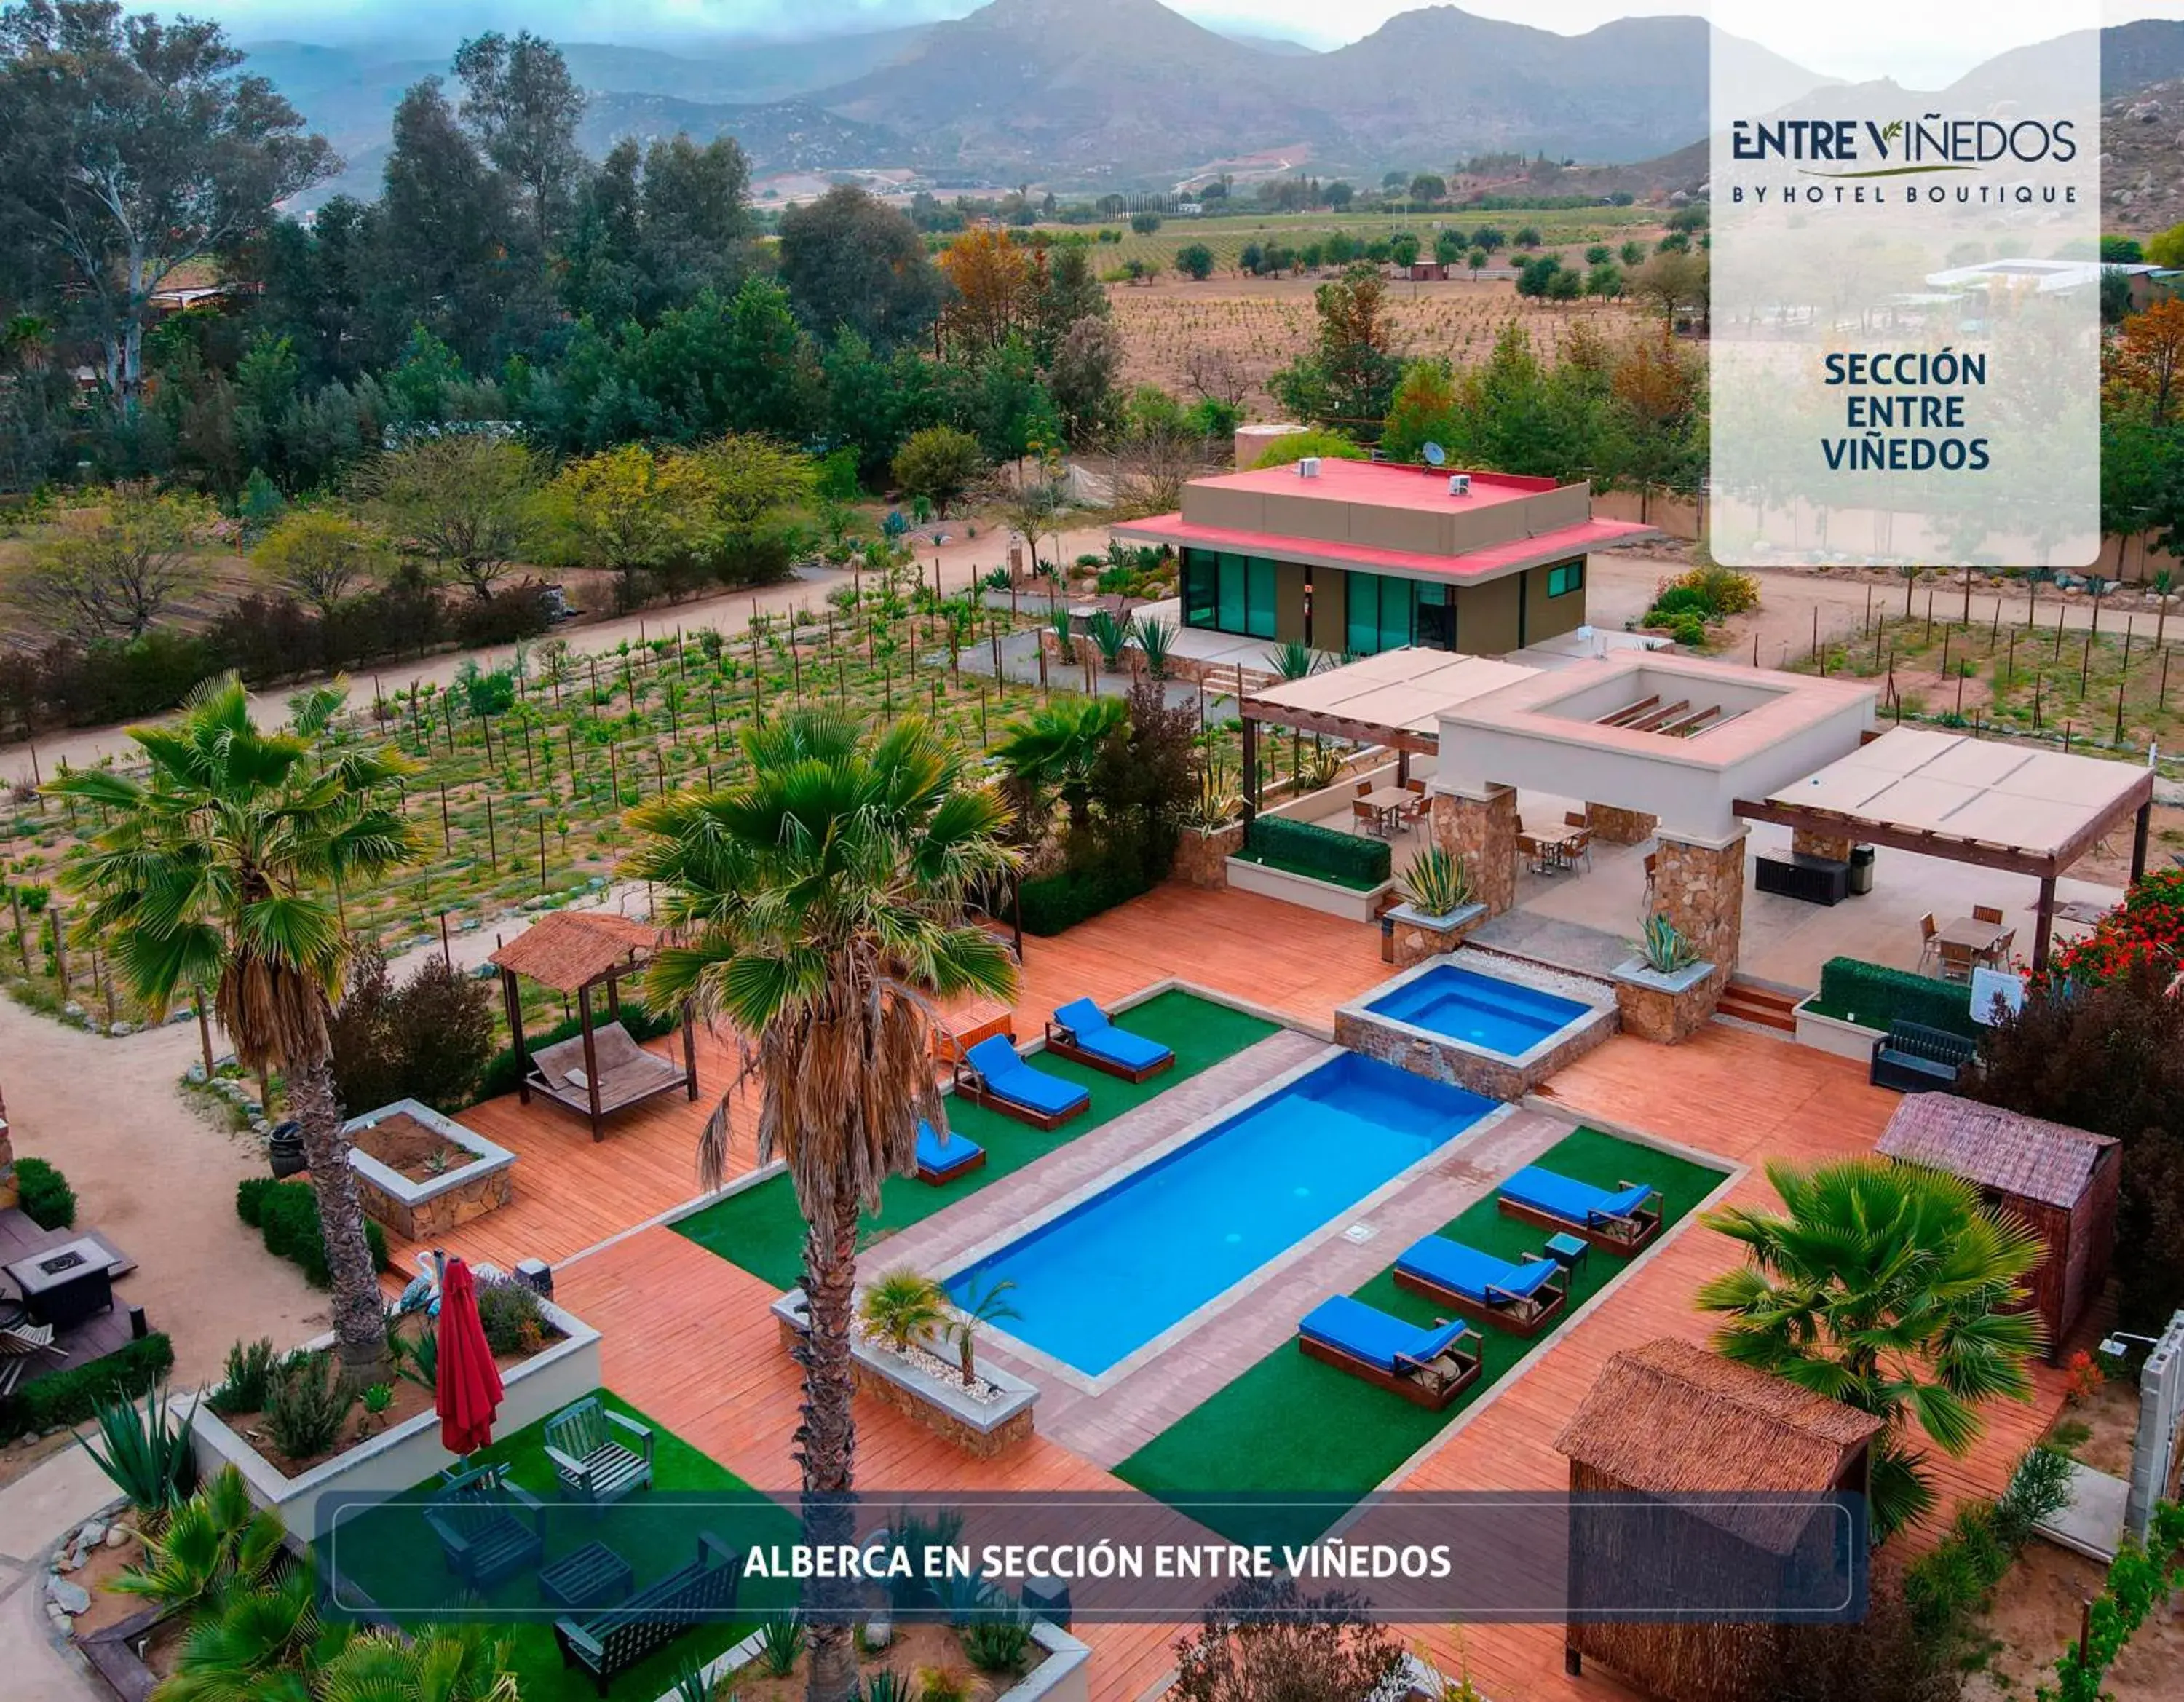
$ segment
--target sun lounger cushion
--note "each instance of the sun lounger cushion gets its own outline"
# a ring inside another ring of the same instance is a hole
[[[920,1170],[939,1172],[955,1168],[983,1154],[983,1149],[960,1134],[951,1132],[944,1137],[925,1119],[919,1120],[916,1149],[916,1164]]]
[[[1429,1362],[1445,1354],[1468,1329],[1461,1321],[1433,1328],[1422,1328],[1346,1295],[1338,1295],[1323,1301],[1299,1322],[1300,1333],[1336,1350],[1391,1373]]]
[[[975,1044],[967,1054],[968,1063],[984,1078],[989,1089],[998,1097],[1017,1103],[1044,1115],[1064,1115],[1089,1102],[1089,1090],[1040,1071],[1025,1062],[1006,1037],[996,1034]]]
[[[1528,1166],[1514,1173],[1502,1183],[1499,1193],[1512,1200],[1577,1225],[1589,1226],[1629,1219],[1657,1190],[1641,1184],[1613,1193],[1537,1166]]]
[[[1396,1260],[1396,1270],[1412,1274],[1427,1283],[1485,1305],[1530,1298],[1552,1279],[1559,1267],[1552,1260],[1543,1260],[1513,1265],[1466,1245],[1436,1235],[1429,1235],[1412,1244]]]
[[[1143,1070],[1162,1063],[1173,1056],[1169,1048],[1114,1026],[1106,1014],[1089,998],[1080,998],[1055,1010],[1054,1021],[1072,1031],[1079,1048],[1129,1070]]]

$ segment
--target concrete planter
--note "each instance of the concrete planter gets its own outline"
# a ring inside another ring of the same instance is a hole
[[[279,1516],[294,1538],[308,1543],[318,1534],[319,1503],[329,1493],[387,1497],[411,1489],[456,1460],[440,1443],[440,1419],[429,1410],[389,1427],[297,1477],[289,1477],[259,1454],[201,1399],[194,1403],[193,1448],[201,1477],[211,1477],[229,1463],[237,1467],[254,1501]],[[551,1303],[542,1301],[542,1310],[562,1337],[504,1374],[505,1395],[494,1425],[498,1435],[518,1430],[600,1388],[599,1332]],[[307,1345],[330,1348],[335,1339],[330,1333]]]
[[[1045,1658],[997,1698],[995,1702],[1089,1702],[1089,1646],[1045,1620],[1034,1620],[1028,1627],[1031,1639]],[[723,1682],[759,1658],[765,1643],[763,1632],[755,1632],[704,1668],[705,1678],[718,1690],[724,1689]],[[664,1692],[658,1702],[678,1702],[678,1691]]]
[[[1485,904],[1473,902],[1446,915],[1433,916],[1408,904],[1399,904],[1384,913],[1380,918],[1383,961],[1407,969],[1429,958],[1453,952],[1488,915]]]
[[[1378,916],[1382,900],[1394,890],[1393,879],[1368,889],[1355,888],[1230,856],[1226,861],[1227,885],[1234,889],[1258,893],[1332,915],[1369,924]]]
[[[1710,1019],[1719,998],[1719,987],[1714,983],[1714,965],[1702,961],[1667,975],[1654,970],[1641,959],[1633,958],[1618,965],[1615,971],[1617,1000],[1624,1031],[1658,1043],[1675,1044],[1687,1039]]]
[[[1198,888],[1214,891],[1228,885],[1227,863],[1241,849],[1245,825],[1240,820],[1212,831],[1185,827],[1180,833],[1169,879]]]
[[[977,1457],[990,1457],[1032,1436],[1039,1388],[987,1360],[978,1366],[978,1376],[1002,1392],[1000,1399],[985,1404],[972,1399],[956,1379],[933,1375],[914,1363],[853,1334],[851,1344],[856,1387]],[[809,1328],[804,1294],[800,1288],[784,1293],[772,1304],[785,1347],[793,1347]]]
[[[1874,1042],[1882,1037],[1885,1032],[1822,1014],[1809,1008],[1814,1000],[1809,998],[1793,1008],[1797,1043],[1864,1065],[1870,1063]]]
[[[510,1202],[515,1154],[412,1099],[404,1099],[348,1121],[343,1131],[348,1139],[395,1115],[404,1115],[472,1155],[468,1161],[423,1181],[415,1181],[352,1145],[349,1154],[365,1211],[408,1241],[427,1242]]]

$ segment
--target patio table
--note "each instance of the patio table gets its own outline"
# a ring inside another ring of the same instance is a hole
[[[1368,793],[1360,801],[1368,809],[1375,812],[1378,822],[1377,831],[1384,837],[1399,829],[1401,811],[1413,801],[1414,795],[1401,787],[1382,787]]]
[[[2014,931],[2007,925],[1990,923],[1970,916],[1955,918],[1939,931],[1936,937],[1937,944],[1944,943],[1967,948],[1976,959],[1990,959],[2005,936]]]

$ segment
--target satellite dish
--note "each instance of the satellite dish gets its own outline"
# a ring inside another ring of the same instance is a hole
[[[1428,442],[1423,447],[1422,453],[1424,459],[1429,465],[1437,468],[1443,466],[1447,461],[1446,451],[1436,442]]]

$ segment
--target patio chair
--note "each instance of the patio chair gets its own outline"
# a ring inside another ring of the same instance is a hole
[[[1175,1056],[1172,1048],[1115,1026],[1106,1014],[1089,998],[1079,998],[1056,1009],[1045,1026],[1046,1048],[1054,1054],[1135,1083],[1174,1066]]]
[[[1396,1285],[1446,1305],[1462,1315],[1523,1338],[1535,1335],[1559,1315],[1568,1299],[1568,1271],[1557,1261],[1537,1254],[1526,1254],[1523,1263],[1514,1264],[1440,1235],[1429,1235],[1412,1243],[1396,1260],[1393,1273]]]
[[[967,1100],[1017,1117],[1042,1129],[1051,1130],[1090,1105],[1089,1090],[1036,1069],[1023,1060],[1007,1039],[996,1034],[978,1043],[955,1066],[955,1090]]]
[[[2004,911],[1997,907],[1974,904],[1971,914],[1975,921],[1992,926],[2001,926],[2005,919]]]
[[[54,1327],[50,1324],[17,1323],[0,1328],[0,1358],[25,1359],[41,1350],[52,1353],[58,1359],[66,1360],[69,1350],[56,1344]]]
[[[1413,794],[1413,801],[1403,806],[1401,813],[1406,823],[1413,825],[1425,821],[1430,815],[1430,800],[1427,793],[1426,781],[1414,778],[1404,781],[1404,789]]]
[[[1322,1302],[1298,1322],[1299,1349],[1305,1354],[1432,1410],[1446,1410],[1480,1375],[1482,1340],[1466,1323],[1441,1321],[1430,1329],[1418,1327],[1346,1295],[1335,1295]]]
[[[1579,812],[1565,812],[1564,825],[1574,831],[1565,841],[1568,857],[1582,859],[1588,870],[1591,868],[1590,848],[1592,833],[1587,817]]]
[[[2000,935],[1983,957],[1990,967],[2005,967],[2008,965],[2014,950],[2014,930],[2010,928]]]
[[[1938,925],[1934,913],[1927,913],[1920,921],[1922,947],[1918,965],[1918,973],[1925,974],[1928,962],[1936,954],[1937,948]]]
[[[944,1134],[936,1132],[927,1120],[919,1120],[916,1162],[918,1180],[929,1185],[940,1186],[983,1167],[988,1160],[984,1148],[951,1131]]]
[[[1558,1232],[1567,1231],[1608,1252],[1626,1258],[1650,1243],[1663,1226],[1658,1190],[1648,1185],[1620,1182],[1613,1193],[1535,1165],[1518,1170],[1503,1182],[1497,1192],[1497,1209],[1504,1215]]]
[[[425,1505],[423,1517],[440,1542],[448,1569],[476,1589],[488,1589],[508,1577],[536,1567],[543,1555],[543,1502],[527,1491],[505,1480],[505,1466],[491,1466],[459,1472]]]
[[[549,1417],[544,1425],[545,1450],[567,1498],[599,1510],[653,1483],[654,1437],[650,1429],[605,1406],[595,1397],[588,1397]]]
[[[1974,970],[1979,960],[1979,954],[1970,945],[1943,939],[1935,942],[1940,961],[1941,978],[1947,982],[1969,984]]]
[[[1645,884],[1645,900],[1648,915],[1652,913],[1654,898],[1658,869],[1658,853],[1648,852],[1643,858]]]

